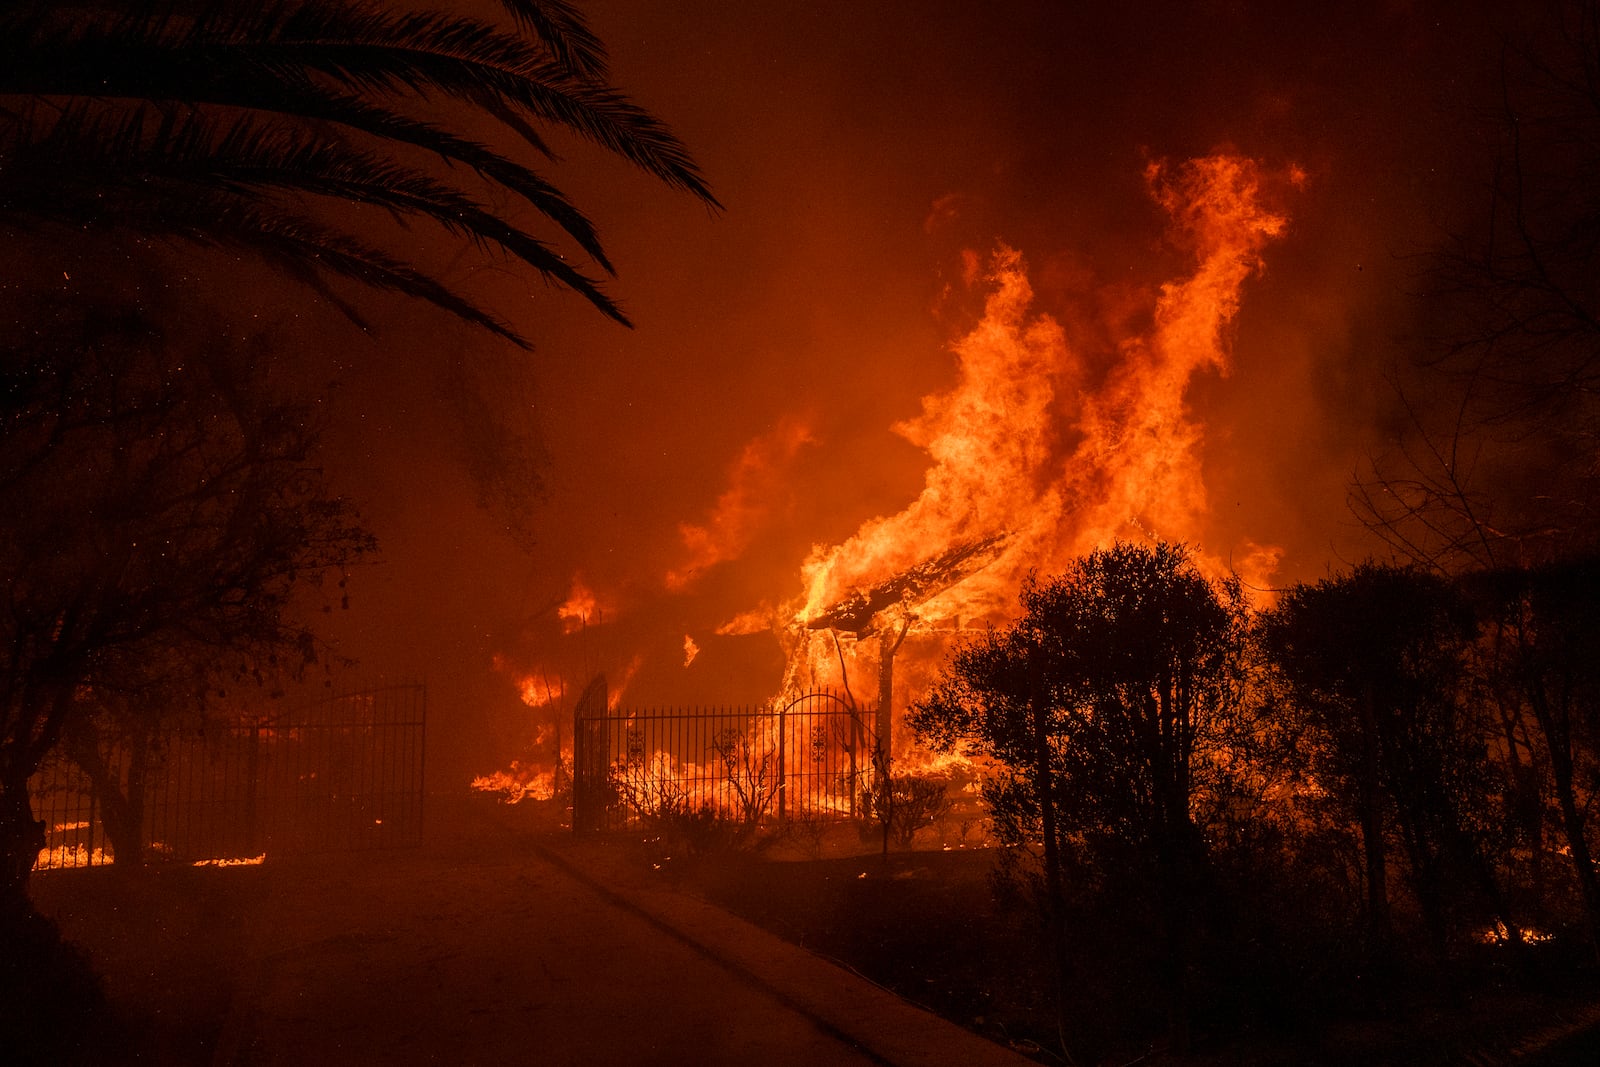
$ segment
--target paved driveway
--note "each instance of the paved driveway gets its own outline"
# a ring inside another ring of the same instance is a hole
[[[619,885],[594,863],[595,853],[559,839],[506,832],[459,838],[442,847],[286,864],[265,872],[267,902],[244,931],[247,963],[215,1054],[218,1065],[406,1064],[1023,1064],[1029,1062],[709,905],[670,892]]]

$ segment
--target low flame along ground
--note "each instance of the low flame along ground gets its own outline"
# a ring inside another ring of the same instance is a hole
[[[1306,182],[1298,167],[1273,171],[1246,157],[1216,155],[1175,164],[1149,163],[1144,176],[1150,195],[1168,217],[1167,242],[1187,254],[1188,270],[1158,287],[1153,305],[1125,318],[1138,325],[1117,338],[1112,366],[1096,367],[1073,349],[1060,322],[1034,311],[1027,263],[1007,246],[965,256],[966,282],[988,292],[982,321],[952,345],[959,373],[952,389],[924,397],[921,414],[893,428],[930,458],[921,492],[899,512],[870,519],[842,543],[816,546],[800,567],[798,594],[783,593],[724,624],[719,634],[774,633],[788,663],[773,698],[824,688],[850,692],[863,709],[877,704],[880,647],[906,632],[894,661],[894,708],[901,709],[923,689],[960,633],[1007,620],[1027,572],[1050,573],[1080,554],[1122,538],[1188,542],[1211,572],[1237,569],[1247,588],[1266,588],[1280,555],[1272,545],[1206,545],[1208,509],[1202,454],[1205,430],[1192,413],[1186,397],[1198,375],[1228,373],[1230,333],[1248,280],[1265,268],[1264,251],[1289,225],[1276,203]],[[747,445],[708,520],[680,525],[685,561],[662,577],[668,589],[686,589],[717,562],[736,557],[749,538],[742,486],[750,472],[805,447],[811,431],[793,419]],[[843,601],[868,589],[896,589],[895,579],[941,558],[967,558],[952,581],[867,604],[866,615],[844,628],[821,624]],[[472,784],[512,799],[549,796],[554,784],[551,740],[540,738],[531,757]],[[606,601],[578,578],[558,614],[567,633],[601,622]],[[530,674],[517,682],[529,708],[565,709],[564,692],[585,682]],[[616,707],[639,660],[614,664],[607,677]],[[896,731],[895,758],[922,767],[931,761]],[[692,634],[684,636],[685,667],[693,663],[698,647]]]

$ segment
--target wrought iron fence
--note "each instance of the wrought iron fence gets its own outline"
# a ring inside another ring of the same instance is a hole
[[[574,752],[574,827],[579,830],[617,829],[637,821],[712,808],[727,817],[751,824],[775,820],[855,816],[862,788],[872,773],[872,736],[858,708],[832,692],[813,692],[783,704],[750,708],[692,708],[661,710],[606,710],[601,689],[599,700],[581,700],[575,715]]]
[[[119,790],[136,789],[141,845],[148,859],[190,863],[243,859],[267,853],[286,854],[411,846],[421,843],[427,690],[420,684],[384,686],[335,695],[271,717],[210,723],[168,730],[152,741],[148,766],[142,775],[129,775],[133,752],[127,744],[112,750],[103,770]],[[47,846],[35,869],[96,865],[111,861],[114,851],[105,827],[106,783],[98,783],[63,753],[52,758],[30,784],[37,817],[46,823]]]

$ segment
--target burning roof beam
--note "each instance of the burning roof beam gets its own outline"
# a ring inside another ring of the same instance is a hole
[[[830,629],[862,636],[873,630],[873,618],[886,608],[899,604],[912,607],[927,601],[985,568],[998,558],[1008,535],[1004,532],[979,539],[961,542],[937,556],[922,561],[895,576],[857,592],[833,605],[805,625],[812,630]]]

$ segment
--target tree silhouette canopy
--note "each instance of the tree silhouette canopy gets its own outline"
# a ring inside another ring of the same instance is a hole
[[[270,362],[223,335],[177,343],[140,312],[86,313],[74,304],[53,328],[0,343],[0,507],[9,517],[0,534],[0,719],[0,921],[13,913],[43,841],[43,827],[30,811],[29,779],[66,735],[107,704],[160,690],[167,697],[183,688],[193,697],[317,659],[316,636],[303,611],[316,602],[310,590],[361,559],[373,546],[349,502],[331,493],[319,455],[316,412],[271,377]]]
[[[1479,831],[1487,821],[1492,787],[1479,706],[1466,699],[1467,658],[1478,627],[1470,607],[1454,583],[1423,569],[1368,562],[1345,574],[1291,587],[1259,621],[1259,631],[1272,670],[1285,684],[1305,730],[1304,756],[1313,779],[1360,823],[1366,882],[1369,954],[1382,963],[1393,939],[1387,882],[1389,838],[1398,837],[1436,952],[1444,952],[1446,885],[1470,886],[1509,928],[1499,889],[1486,861]]]
[[[1204,796],[1221,792],[1228,762],[1223,755],[1231,721],[1242,703],[1247,630],[1245,602],[1237,580],[1214,584],[1201,574],[1182,545],[1119,543],[1076,560],[1058,577],[1027,582],[1020,597],[1025,613],[1014,625],[957,650],[929,694],[907,717],[918,734],[942,750],[959,746],[997,761],[1001,771],[984,786],[998,834],[1012,861],[1031,853],[1023,847],[1040,841],[1042,899],[1063,974],[1066,968],[1062,911],[1068,865],[1126,888],[1144,882],[1154,889],[1175,1033],[1181,1041],[1187,1022],[1192,931],[1207,850],[1198,818]]]

